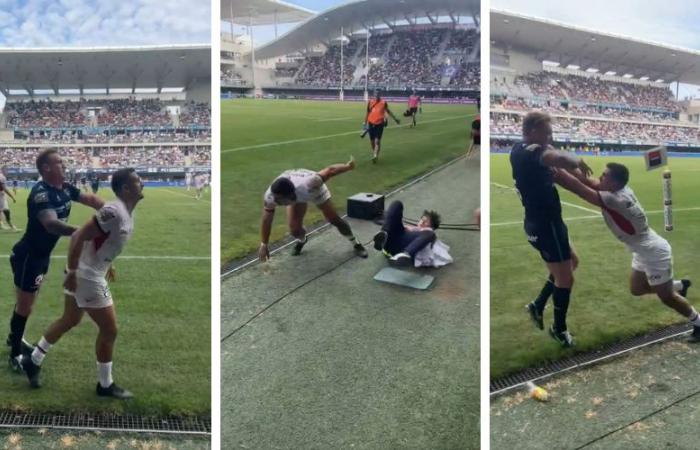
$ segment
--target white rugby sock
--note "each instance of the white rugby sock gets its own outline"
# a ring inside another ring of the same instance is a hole
[[[695,326],[700,327],[700,316],[693,306],[691,306],[691,313],[688,317],[689,321]]]
[[[680,291],[683,287],[683,285],[681,280],[673,280],[673,290],[676,291]]]
[[[52,345],[42,336],[42,337],[33,351],[31,355],[31,359],[33,363],[40,367],[45,357],[47,352],[48,352]]]
[[[113,383],[112,374],[112,361],[104,363],[97,362],[98,374],[98,378],[100,385],[104,388],[108,388]]]

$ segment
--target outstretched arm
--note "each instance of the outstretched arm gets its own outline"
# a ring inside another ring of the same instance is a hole
[[[579,169],[583,175],[587,177],[592,174],[592,169],[579,157],[574,154],[554,149],[553,147],[549,146],[542,154],[541,160],[544,165],[551,167],[560,168],[572,171]]]
[[[602,208],[603,206],[599,193],[595,190],[585,184],[573,175],[565,170],[557,169],[554,175],[554,181],[561,186],[577,195],[589,203]]]
[[[78,202],[84,205],[91,207],[96,210],[101,209],[105,203],[103,199],[94,194],[85,193],[81,193]]]
[[[346,172],[354,169],[356,165],[354,158],[351,156],[350,160],[346,163],[336,164],[329,166],[317,172],[324,182],[335,176]]]

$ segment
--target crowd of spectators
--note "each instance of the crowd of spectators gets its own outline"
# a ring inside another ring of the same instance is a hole
[[[182,145],[176,146],[113,147],[109,148],[63,148],[59,150],[68,169],[103,168],[115,169],[125,167],[183,167],[188,163],[194,165],[209,165],[211,161],[211,146],[195,146]],[[14,148],[0,145],[0,157],[5,167],[12,168],[33,168],[40,149],[36,148]]]
[[[672,93],[668,88],[643,84],[623,82],[592,76],[585,76],[545,71],[539,71],[520,76],[515,79],[515,85],[527,86],[532,92],[536,96],[548,99],[559,99],[575,100],[583,102],[613,104],[629,107],[661,109],[671,112],[676,112],[680,110],[678,103],[674,101]]]
[[[179,122],[180,126],[184,127],[193,125],[211,127],[211,109],[209,103],[200,103],[192,101],[185,104],[179,116]]]
[[[443,77],[450,77],[449,85],[455,87],[478,88],[480,81],[480,61],[467,62],[468,57],[479,43],[479,34],[474,30],[460,30],[441,28],[420,30],[402,30],[370,36],[369,51],[365,48],[366,42],[363,38],[353,39],[344,46],[343,84],[348,87],[353,81],[355,71],[357,67],[366,67],[365,53],[368,53],[370,64],[369,71],[369,84],[379,86],[414,86],[431,87],[440,85]],[[309,56],[296,75],[296,84],[312,87],[340,86],[340,45],[333,45],[321,56]],[[277,69],[277,73],[285,77],[294,77],[294,69]],[[356,84],[363,86],[365,82],[365,76],[361,75]],[[441,47],[444,58],[438,58]],[[352,64],[355,55],[361,55],[354,61],[356,65]]]
[[[321,87],[330,86],[339,86],[341,73],[341,49],[340,45],[333,45],[321,56],[313,56],[308,58],[300,70],[296,78],[296,83],[307,86],[317,86]],[[352,40],[343,46],[343,81],[346,86],[352,82],[355,68],[350,61],[360,46],[364,49],[364,41],[360,40]]]
[[[669,142],[695,144],[700,144],[700,127],[695,126],[629,122],[628,121],[557,117],[552,121],[553,135],[555,141],[568,141],[583,142],[599,140],[619,140],[640,142],[644,144],[658,144]],[[521,135],[521,115],[514,113],[491,113],[491,133],[495,135],[503,134],[517,136]]]
[[[168,111],[166,103],[157,99],[145,99],[126,98],[122,99],[104,100],[54,101],[46,100],[36,101],[10,102],[5,105],[6,126],[12,128],[66,128],[99,127],[122,128],[157,127],[168,127],[173,126],[173,118]],[[210,125],[210,109],[207,104],[191,102],[183,105],[180,123],[191,124]],[[95,115],[89,113],[90,109]]]

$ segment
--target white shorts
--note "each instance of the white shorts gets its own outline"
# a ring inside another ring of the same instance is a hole
[[[320,205],[324,203],[330,199],[331,197],[331,193],[330,191],[324,183],[319,190],[318,194],[313,197],[312,200],[315,205]]]
[[[4,197],[0,198],[0,211],[9,210],[8,202],[7,201],[5,197],[3,196]]]
[[[110,290],[106,280],[96,281],[78,277],[77,280],[77,287],[74,293],[64,289],[64,293],[74,297],[78,306],[83,309],[87,308],[96,309],[105,308],[111,306],[113,302]]]
[[[633,252],[632,264],[631,265],[633,270],[645,273],[650,286],[656,286],[661,285],[673,279],[673,265],[671,247],[667,244],[658,248],[652,256],[647,255],[643,256],[637,252]]]

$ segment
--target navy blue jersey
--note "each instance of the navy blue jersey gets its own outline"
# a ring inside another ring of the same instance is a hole
[[[48,233],[37,217],[41,211],[48,209],[54,209],[59,220],[66,222],[69,217],[71,209],[71,201],[77,201],[80,197],[80,190],[69,183],[64,183],[62,189],[57,189],[40,180],[32,187],[27,201],[28,215],[28,223],[25,233],[15,247],[19,251],[24,251],[38,257],[50,255],[60,236]]]
[[[542,220],[561,219],[561,205],[558,193],[553,181],[554,170],[544,165],[540,160],[545,149],[540,146],[535,150],[528,150],[525,142],[519,142],[514,145],[510,154],[510,159],[512,170],[512,175],[523,205],[525,209],[525,218],[531,220]]]

